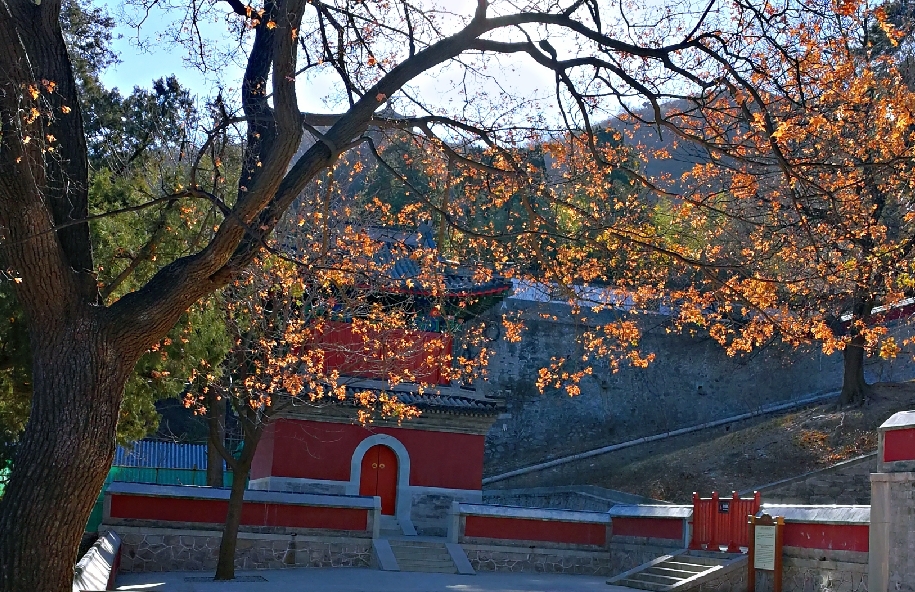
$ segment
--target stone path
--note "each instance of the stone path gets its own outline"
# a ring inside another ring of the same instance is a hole
[[[237,572],[238,576],[245,581],[224,582],[200,581],[209,574],[198,572],[183,572],[124,574],[117,578],[117,590],[164,592],[307,592],[311,591],[332,592],[591,592],[633,592],[629,588],[606,585],[606,577],[524,573],[480,573],[474,575],[404,572],[389,572],[360,568],[334,568],[330,569],[292,569]]]

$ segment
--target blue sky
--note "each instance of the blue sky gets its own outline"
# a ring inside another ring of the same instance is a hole
[[[201,97],[213,94],[219,80],[228,88],[238,85],[243,71],[241,64],[232,65],[216,73],[205,74],[186,62],[187,49],[168,40],[167,32],[172,25],[171,18],[161,10],[154,9],[139,30],[124,24],[115,31],[120,36],[113,45],[120,56],[121,63],[109,69],[103,76],[103,82],[110,87],[117,87],[126,94],[135,86],[149,87],[153,80],[175,74],[181,83]],[[498,70],[500,82],[521,96],[529,98],[535,95],[550,95],[554,84],[552,76],[526,59],[514,57],[503,61],[503,67]],[[334,75],[325,74],[309,81],[303,80],[298,84],[300,105],[304,111],[325,112],[333,110],[334,104],[325,103],[323,89],[336,87]],[[439,72],[438,77],[427,76],[414,82],[414,89],[429,103],[445,107],[454,96],[445,91],[455,82],[446,73]],[[217,16],[202,25],[203,35],[218,40],[226,34],[226,25]],[[129,20],[124,17],[124,4],[108,0],[102,1],[121,24]],[[496,84],[483,83],[484,90],[496,92]],[[456,11],[460,2],[467,4],[466,0],[451,0]],[[141,41],[146,47],[140,48]],[[216,4],[221,9],[225,5]]]

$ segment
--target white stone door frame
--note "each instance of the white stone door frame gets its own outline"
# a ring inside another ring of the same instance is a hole
[[[387,446],[394,452],[398,462],[395,515],[404,534],[414,536],[416,532],[411,520],[412,497],[409,484],[410,468],[410,458],[406,447],[395,437],[385,434],[376,434],[363,439],[356,448],[351,459],[351,468],[350,479],[345,492],[349,495],[359,495],[361,480],[361,467],[364,456],[369,449],[377,445]]]

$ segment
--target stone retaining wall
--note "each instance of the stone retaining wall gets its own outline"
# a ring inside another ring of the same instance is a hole
[[[591,485],[539,487],[512,489],[484,489],[482,494],[483,504],[529,507],[533,508],[605,512],[619,504],[649,504],[662,502],[645,497]]]
[[[619,313],[610,309],[597,314],[586,309],[573,316],[567,305],[527,302],[509,297],[493,316],[521,313],[525,324],[520,343],[500,339],[486,346],[493,353],[487,369],[488,379],[476,385],[484,394],[505,399],[507,414],[496,421],[485,439],[487,476],[508,471],[529,464],[756,410],[761,406],[839,389],[842,382],[842,352],[827,356],[816,347],[796,348],[776,344],[751,354],[730,356],[710,337],[667,333],[667,316],[643,313],[632,318],[644,332],[640,341],[643,351],[656,354],[656,360],[645,369],[621,366],[618,372],[610,372],[604,359],[593,362],[593,374],[582,379],[580,396],[568,397],[562,389],[549,389],[542,395],[534,384],[540,368],[549,367],[552,356],[579,357],[584,352],[578,338],[593,326],[611,322]],[[904,354],[893,359],[867,358],[865,372],[868,382],[907,380],[915,378],[915,368]],[[569,472],[542,471],[509,479],[514,487],[545,486],[563,483]],[[889,329],[899,343],[912,334],[911,327],[901,323]],[[613,453],[624,464],[629,454]],[[569,469],[573,472],[587,466],[587,462]],[[914,353],[915,346],[907,345],[906,354]]]
[[[129,527],[118,527],[122,540],[121,572],[196,571],[215,571],[221,537],[221,531],[137,528]],[[285,563],[284,559],[291,537],[287,535],[263,534],[240,531],[237,546],[235,565],[237,569],[275,569],[287,567],[369,567],[372,563],[372,539],[307,536],[296,536],[295,565]]]
[[[718,577],[703,582],[694,587],[689,588],[683,592],[746,592],[748,571],[745,564],[740,569],[732,570]],[[785,588],[783,592],[788,592],[789,588]],[[758,587],[757,592],[761,592]]]
[[[789,504],[870,504],[871,498],[870,473],[876,469],[876,452],[842,462],[835,465],[786,480],[756,488],[767,502]]]
[[[614,576],[637,567],[665,555],[674,554],[682,549],[666,545],[639,543],[618,542],[618,537],[615,537],[609,546],[610,561],[612,569],[608,576]]]
[[[669,548],[634,545],[611,545],[610,549],[602,551],[567,550],[550,548],[526,548],[492,545],[482,545],[463,543],[462,546],[473,568],[477,571],[556,573],[584,575],[612,576],[642,564],[659,556],[671,552]]]
[[[783,592],[868,592],[868,553],[862,552],[807,549],[785,546],[783,564]],[[756,592],[771,592],[775,589],[771,572],[757,571]]]

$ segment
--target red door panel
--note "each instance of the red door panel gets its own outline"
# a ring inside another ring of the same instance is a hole
[[[377,487],[377,475],[378,453],[379,446],[375,446],[367,450],[362,460],[360,478],[360,484],[359,495],[372,496],[376,495]]]
[[[389,515],[395,515],[397,480],[397,458],[392,449],[382,445],[377,445],[370,448],[364,455],[361,466],[359,494],[367,496],[381,496],[382,514]]]
[[[395,506],[397,483],[397,473],[398,469],[396,456],[392,449],[385,446],[378,446],[379,450],[378,459],[377,495],[381,496],[382,504],[382,514],[391,515],[395,515]]]

